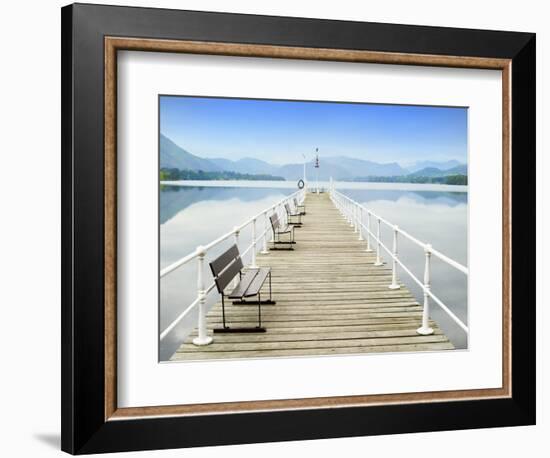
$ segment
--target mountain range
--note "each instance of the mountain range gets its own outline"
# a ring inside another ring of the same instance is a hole
[[[426,167],[409,174],[411,176],[436,177],[444,176],[459,175],[467,175],[467,164],[460,164],[448,169],[443,169],[440,167],[433,167],[435,166]]]
[[[190,153],[176,144],[172,140],[161,134],[160,137],[160,168],[176,168],[182,170],[201,170],[207,172],[212,172],[225,170],[223,168],[206,159],[194,155]]]
[[[312,160],[306,164],[306,176],[311,180],[317,179],[325,181],[331,177],[336,180],[350,180],[355,178],[372,176],[385,177],[410,175],[435,177],[457,174],[466,174],[467,166],[455,160],[441,162],[433,161],[420,161],[405,168],[396,162],[382,163],[343,156],[320,157],[320,169],[315,169]],[[245,174],[265,174],[282,177],[288,180],[297,180],[303,178],[303,163],[294,163],[282,165],[276,165],[254,158],[242,158],[235,161],[223,158],[202,158],[187,151],[165,136],[160,134],[160,167],[210,172],[230,171]]]
[[[463,165],[462,163],[456,160],[441,161],[425,160],[421,160],[423,161],[418,161],[411,164],[406,165],[405,168],[409,170],[410,173],[414,173],[422,169],[429,168],[437,168],[441,170],[448,170],[458,166]]]

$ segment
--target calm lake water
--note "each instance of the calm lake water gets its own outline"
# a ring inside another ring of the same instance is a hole
[[[227,182],[189,182],[182,186],[163,186],[160,193],[160,265],[161,269],[194,251],[198,245],[205,245],[297,190],[293,182]],[[339,183],[338,189],[419,239],[464,265],[468,266],[467,247],[467,193],[464,187],[370,183]],[[160,280],[160,329],[165,329],[196,297],[197,261],[194,260]],[[467,322],[467,281],[465,276],[432,256],[431,282],[433,291],[462,321]],[[196,311],[186,317],[162,344],[160,350],[160,360],[167,360],[197,323]],[[423,249],[401,237],[398,245],[400,258],[418,278],[423,279],[424,259]],[[467,348],[466,334],[432,301],[431,314],[458,348]],[[207,266],[208,260],[213,259],[235,241],[233,237],[208,252],[205,267],[205,282],[207,286],[213,282]],[[403,272],[399,271],[399,278],[407,285],[418,301],[422,303],[422,290]],[[251,229],[242,231],[239,242],[241,252],[251,243]],[[391,246],[392,231],[382,225],[381,238],[387,246]],[[210,308],[218,298],[214,291],[209,295],[207,304]],[[256,227],[259,235],[264,223],[261,219]]]

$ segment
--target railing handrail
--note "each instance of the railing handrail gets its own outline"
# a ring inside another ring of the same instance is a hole
[[[429,247],[431,253],[444,262],[452,266],[466,275],[468,275],[468,268],[437,250],[433,248],[430,244],[421,241],[399,227],[397,227],[397,231],[408,239],[422,248],[425,249]],[[356,205],[364,210],[375,218],[378,219],[392,229],[396,229],[396,225],[391,223],[371,210],[337,190],[335,188],[333,192],[337,193],[355,205]]]
[[[392,283],[391,288],[398,287],[395,283],[396,275],[396,264],[399,264],[404,271],[423,289],[424,297],[423,326],[419,328],[419,332],[426,333],[434,332],[428,327],[428,297],[434,300],[461,329],[468,334],[469,330],[467,325],[454,314],[444,302],[431,291],[430,282],[430,264],[429,259],[432,254],[447,264],[468,276],[469,272],[467,267],[454,260],[435,249],[429,244],[422,242],[397,226],[391,223],[368,208],[337,190],[333,187],[331,190],[331,196],[342,198],[357,209],[365,210],[368,218],[372,217],[386,225],[394,231],[394,246],[393,250],[386,246],[379,237],[379,231],[376,236],[370,229],[370,219],[368,220],[369,224],[366,226],[362,220],[358,221],[356,213],[352,212],[348,209],[337,207],[343,214],[348,213],[348,221],[354,221],[355,227],[360,226],[362,230],[366,230],[369,238],[370,236],[375,240],[378,246],[384,249],[392,260],[394,264],[392,271]],[[407,268],[397,255],[397,233],[402,235],[425,250],[426,263],[423,281],[416,277],[409,268]],[[380,263],[379,249],[377,249],[377,263]],[[370,247],[370,238],[368,244]]]
[[[205,345],[212,340],[206,336],[205,320],[203,320],[204,308],[206,297],[215,287],[214,281],[207,287],[204,286],[203,275],[202,271],[204,258],[209,250],[233,236],[237,239],[241,231],[251,224],[253,225],[253,233],[250,245],[240,254],[242,258],[252,249],[252,267],[255,267],[255,252],[257,248],[257,242],[264,237],[264,251],[267,247],[267,233],[272,229],[267,223],[267,213],[276,211],[277,208],[296,197],[300,200],[301,195],[305,192],[303,188],[287,196],[266,208],[247,220],[242,224],[233,228],[233,230],[219,237],[206,245],[197,247],[195,251],[181,258],[160,271],[160,278],[162,278],[186,264],[195,259],[199,260],[198,273],[198,288],[197,297],[160,333],[160,341],[164,340],[170,333],[190,312],[190,311],[198,305],[201,310],[199,318],[199,337],[194,341],[198,345]],[[255,222],[259,220],[264,215],[264,230],[257,236],[255,229]]]

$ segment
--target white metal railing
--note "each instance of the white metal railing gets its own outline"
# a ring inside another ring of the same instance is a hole
[[[374,265],[382,265],[381,249],[385,250],[392,262],[392,280],[388,288],[399,290],[400,286],[397,282],[397,265],[401,267],[415,283],[419,285],[423,292],[424,301],[421,327],[416,331],[420,334],[428,335],[433,333],[433,329],[429,327],[429,318],[430,298],[443,309],[450,318],[468,335],[468,326],[457,317],[442,300],[431,291],[430,275],[431,271],[431,256],[433,255],[445,263],[468,276],[468,268],[435,249],[429,244],[422,242],[397,226],[391,223],[359,203],[335,189],[331,182],[330,197],[336,207],[358,234],[359,240],[363,240],[365,230],[367,243],[366,252],[372,252],[371,239],[375,242],[376,258]],[[404,237],[423,249],[425,258],[423,280],[417,278],[411,271],[398,257],[398,236]],[[393,241],[391,249],[381,241],[380,231],[382,223],[393,230]],[[371,217],[376,223],[376,235],[371,228]]]
[[[238,247],[240,234],[247,228],[251,227],[251,243],[241,254],[242,260],[250,251],[251,255],[249,267],[257,267],[256,260],[256,255],[258,251],[258,245],[261,244],[261,254],[268,254],[268,238],[271,232],[271,226],[268,218],[276,212],[284,225],[287,217],[284,205],[288,203],[293,206],[293,198],[297,199],[299,203],[303,202],[305,194],[305,188],[288,196],[249,219],[239,226],[235,226],[233,230],[225,234],[204,246],[198,246],[195,251],[183,257],[160,271],[161,279],[197,258],[197,298],[183,310],[159,335],[162,342],[195,307],[199,306],[198,321],[198,336],[192,341],[196,345],[209,345],[212,341],[212,337],[208,336],[206,321],[206,300],[208,295],[215,287],[214,281],[207,287],[205,286],[204,273],[204,264],[205,258],[209,251],[223,242],[233,237]],[[258,224],[264,224],[259,235],[258,232]],[[237,275],[235,281],[239,280]]]

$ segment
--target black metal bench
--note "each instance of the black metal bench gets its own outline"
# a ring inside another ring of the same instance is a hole
[[[261,323],[261,304],[276,304],[272,299],[271,282],[271,269],[267,267],[254,268],[250,268],[243,272],[244,266],[237,245],[233,245],[225,252],[213,261],[209,263],[215,282],[218,291],[221,295],[222,303],[222,321],[223,327],[214,329],[214,332],[265,332],[266,330]],[[244,327],[234,328],[226,325],[225,306],[225,297],[233,300],[233,304],[258,304],[258,325],[254,327]],[[267,278],[269,278],[269,300],[261,300],[261,290]],[[224,292],[226,288],[237,275],[239,275],[239,282],[228,295]],[[246,298],[254,297],[257,296],[258,301],[247,301]]]
[[[287,201],[284,205],[287,215],[288,220],[288,224],[296,227],[300,227],[302,226],[301,217],[302,216],[300,212],[294,213],[291,212],[290,206]],[[294,220],[291,219],[294,218]]]
[[[273,235],[273,244],[276,245],[282,244],[289,245],[288,247],[281,247],[275,246],[270,248],[270,250],[293,250],[292,244],[296,243],[294,239],[294,226],[288,225],[284,228],[281,227],[281,224],[277,214],[275,213],[270,216],[270,222],[272,227]],[[288,235],[288,240],[281,240],[280,235]]]
[[[306,213],[305,204],[299,204],[297,199],[294,197],[293,199],[296,210],[302,215],[306,215]]]

